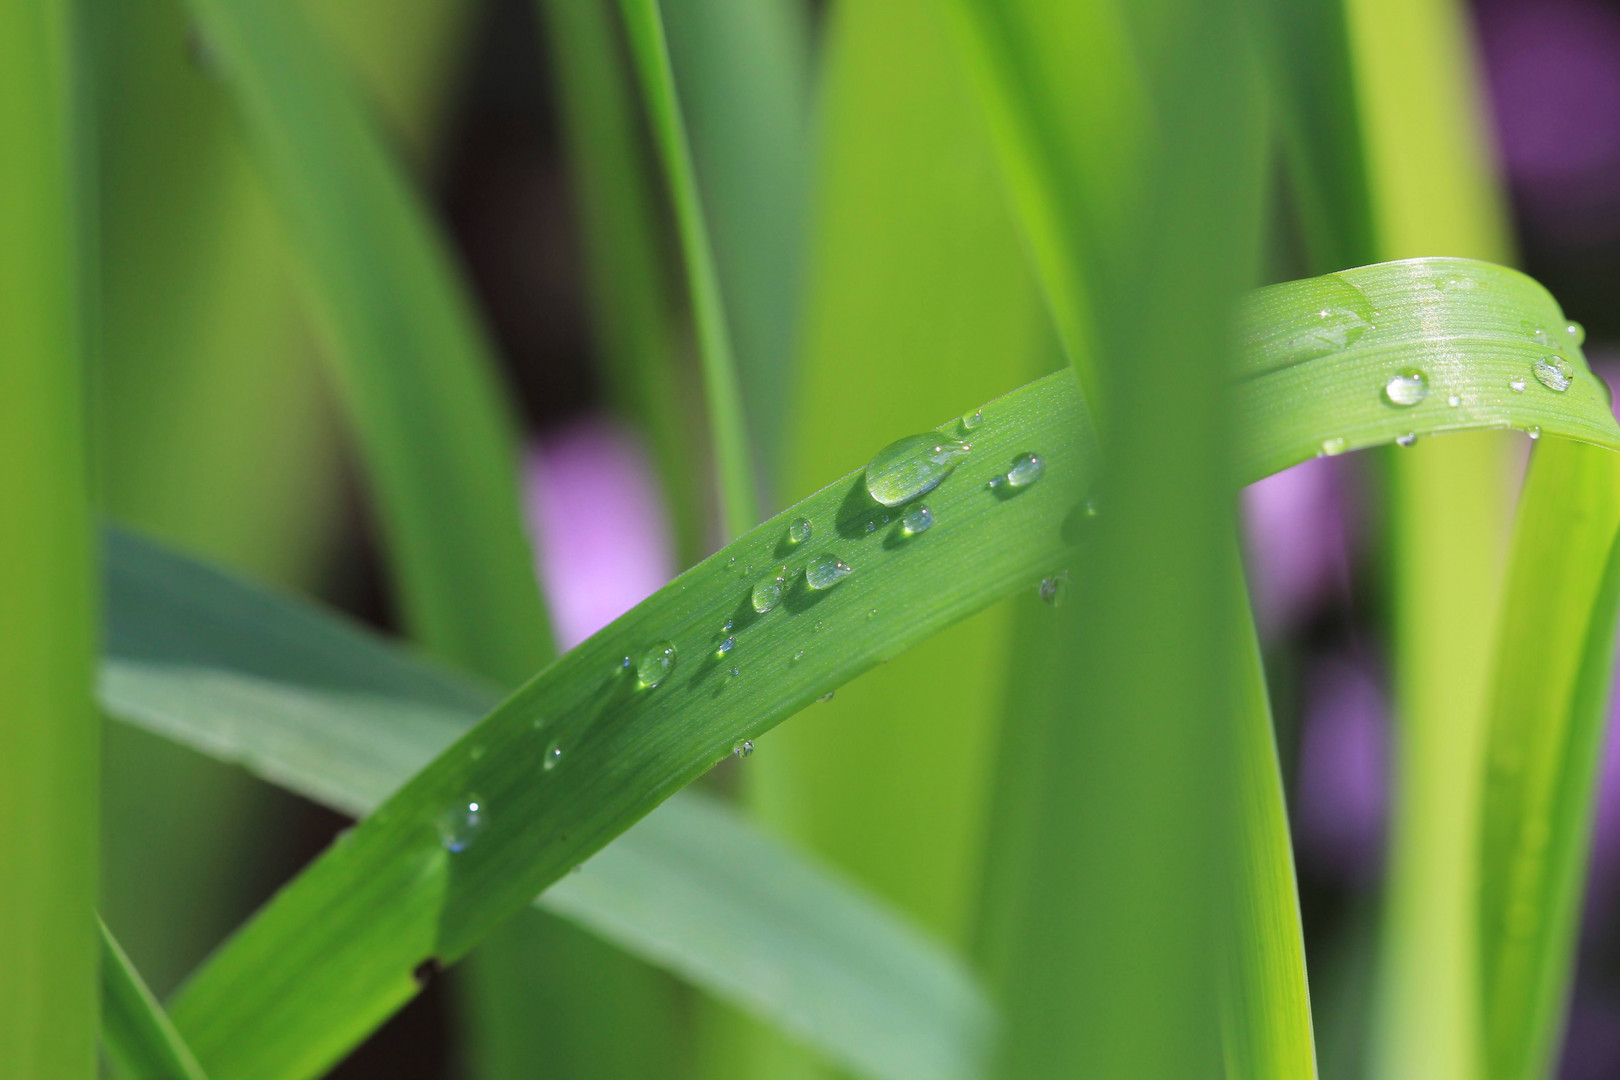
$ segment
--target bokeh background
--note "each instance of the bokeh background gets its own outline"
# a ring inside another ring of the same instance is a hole
[[[209,54],[176,2],[105,5],[97,24],[104,353],[95,400],[100,497],[108,516],[272,583],[314,594],[383,630],[395,627],[367,507],[311,328]],[[993,168],[974,134],[911,124],[907,96],[961,92],[924,0],[886,0],[858,20],[836,3],[757,4],[759,101],[680,59],[699,51],[702,0],[667,3],[677,73],[720,120],[692,133],[700,159],[739,155],[721,175],[771,195],[749,228],[717,221],[717,245],[737,287],[804,303],[739,303],[738,349],[773,358],[747,388],[759,415],[785,417],[789,399],[817,424],[815,450],[789,452],[783,423],[753,432],[761,491],[768,509],[803,495],[906,427],[885,404],[859,400],[862,352],[937,340],[954,395],[914,402],[919,427],[1058,366],[1005,219],[957,214],[941,232],[939,206],[907,205],[905,170],[944,170],[961,207],[995,207]],[[586,209],[559,100],[561,57],[535,0],[305,0],[304,6],[365,91],[397,151],[430,196],[480,301],[525,433],[526,509],[559,647],[573,646],[716,545],[700,403],[689,401],[692,474],[668,476],[626,414],[592,303],[580,223]],[[1246,491],[1250,580],[1267,654],[1296,847],[1324,1077],[1358,1076],[1384,850],[1391,736],[1379,453],[1312,461]],[[1599,374],[1620,379],[1620,1],[1487,0],[1472,7],[1481,83],[1523,269],[1543,282],[1588,330],[1586,350]],[[104,915],[160,994],[345,824],[340,818],[150,737],[110,725],[106,752]],[[871,828],[937,840],[900,859],[883,835],[852,839],[828,808],[840,792],[806,790],[803,769],[771,766],[772,749],[814,760],[815,736],[792,725],[763,742],[745,796],[767,823],[811,845],[949,939],[963,932],[971,887],[951,875],[955,852],[975,846],[976,803],[906,799],[971,767],[983,745],[929,751],[897,729],[864,728],[872,753],[842,771],[850,785],[884,789],[934,815]],[[1620,737],[1610,736],[1564,1075],[1569,1080],[1620,1076]],[[923,709],[957,701],[968,712],[1001,700],[1002,656],[987,648],[974,666],[951,661],[1007,634],[1008,613],[997,608],[847,689],[816,723],[834,731],[905,709],[909,685],[930,681]],[[438,981],[335,1073],[340,1077],[460,1075],[456,985]],[[861,252],[903,246],[917,266],[968,251],[978,265],[905,294],[932,298],[883,324],[890,341],[843,317],[894,296]],[[651,1075],[699,1075],[713,1043],[737,1039],[742,1022],[670,981],[638,972],[630,977],[688,1032],[688,1058]],[[865,103],[858,123],[838,94],[896,33],[921,41],[895,63],[893,98]],[[1001,290],[999,322],[953,326],[956,296]],[[882,144],[889,174],[822,153],[828,126],[840,124],[845,154]],[[576,931],[557,930],[593,967],[624,964]],[[677,329],[674,365],[692,365],[689,335]],[[662,271],[677,279],[666,219]],[[570,1024],[567,1001],[535,1024]],[[1286,277],[1291,263],[1283,241],[1271,272]],[[696,375],[663,390],[695,395]],[[680,327],[679,293],[662,316]],[[804,355],[848,357],[802,367]]]

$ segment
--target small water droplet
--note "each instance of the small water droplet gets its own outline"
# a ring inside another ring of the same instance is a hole
[[[1417,436],[1415,432],[1409,432],[1400,436],[1395,439],[1395,443],[1402,447],[1409,447],[1415,444],[1417,440]]]
[[[806,582],[811,589],[822,590],[831,588],[853,572],[851,567],[844,563],[831,553],[823,553],[812,561],[806,569]]]
[[[1044,473],[1045,461],[1036,453],[1026,453],[1016,459],[1006,475],[1007,484],[1015,488],[1027,487],[1038,481]]]
[[[751,756],[754,751],[754,745],[751,740],[742,740],[734,745],[732,752],[735,757],[744,758]]]
[[[1069,590],[1069,575],[1067,571],[1063,571],[1043,579],[1039,586],[1039,596],[1042,601],[1052,607],[1060,606],[1067,598]]]
[[[873,499],[886,506],[900,505],[924,494],[936,487],[971,450],[971,444],[932,433],[923,433],[902,438],[879,450],[865,468],[866,487]]]
[[[439,817],[436,824],[442,846],[454,854],[469,848],[487,823],[487,809],[476,796],[471,796],[448,807]]]
[[[902,519],[901,524],[902,532],[907,536],[913,536],[928,530],[934,522],[934,515],[928,507],[919,505],[906,514]]]
[[[1249,324],[1245,330],[1245,354],[1253,358],[1257,372],[1268,371],[1340,352],[1354,345],[1372,327],[1373,311],[1365,293],[1339,275],[1327,275],[1310,282],[1315,305],[1312,309],[1288,311],[1287,317],[1279,320],[1275,315]]]
[[[723,657],[729,653],[735,648],[736,642],[735,637],[729,636],[722,640],[717,648],[716,653],[716,657]]]
[[[813,630],[818,633],[823,627],[823,622],[819,620],[814,624]]]
[[[764,614],[775,608],[780,601],[784,590],[784,582],[778,578],[766,578],[757,583],[752,590],[751,603],[757,613]]]
[[[733,555],[728,558],[727,565],[729,566],[734,565],[737,561],[737,557]]]
[[[730,670],[729,674],[733,677],[740,675],[740,668],[734,665]]]
[[[1540,425],[1531,425],[1525,432],[1532,441],[1537,440],[1541,437],[1542,431]]]
[[[1533,366],[1533,374],[1542,385],[1555,392],[1561,393],[1568,390],[1574,381],[1575,370],[1572,364],[1561,356],[1551,355],[1537,360]]]
[[[977,409],[972,412],[964,415],[961,422],[964,429],[968,431],[972,431],[979,427],[983,420],[982,409]]]
[[[1537,344],[1546,348],[1556,348],[1552,338],[1543,326],[1526,322],[1522,325],[1528,337]]]
[[[870,534],[876,531],[877,525],[876,521],[872,520],[868,520],[865,525],[865,531]]]
[[[1566,325],[1565,329],[1566,335],[1577,347],[1583,346],[1586,339],[1586,333],[1583,325],[1576,321],[1569,321]]]
[[[1523,378],[1515,378],[1508,384],[1511,390],[1518,393],[1522,393],[1526,390],[1527,384]]]
[[[1090,518],[1094,518],[1098,516],[1099,512],[1094,500],[1087,500],[1082,507],[1082,512],[1085,517]]]
[[[1454,408],[1460,406],[1461,402],[1461,398],[1457,395],[1452,395],[1448,397],[1448,406]]]
[[[796,545],[804,542],[811,538],[813,531],[812,523],[808,519],[801,517],[793,520],[788,529],[788,536],[789,542]]]
[[[1395,374],[1388,379],[1383,389],[1383,397],[1387,404],[1396,407],[1408,407],[1416,405],[1427,397],[1430,390],[1425,377],[1421,372],[1411,370]]]
[[[818,697],[816,700],[819,704],[825,702],[832,700],[834,696],[835,691],[830,691],[825,694]]]
[[[801,660],[806,656],[805,650],[799,648],[793,655],[792,659],[795,663]]]
[[[1005,484],[1006,480],[1005,476],[997,475],[989,479],[986,486],[991,489],[995,489],[999,488]]]
[[[721,630],[723,632],[730,632],[734,627],[734,620],[728,618],[727,621],[722,625]]]
[[[1321,445],[1321,455],[1326,456],[1336,456],[1345,452],[1347,448],[1347,440],[1342,437],[1335,437],[1324,440]]]
[[[560,761],[563,754],[559,741],[554,740],[547,746],[542,759],[542,767],[544,771],[552,771]]]
[[[872,608],[868,611],[867,616],[868,620],[875,619],[878,614],[878,608]]]
[[[676,665],[677,659],[677,650],[672,642],[664,641],[655,644],[642,653],[636,664],[638,684],[642,689],[649,689],[657,686],[666,678]]]

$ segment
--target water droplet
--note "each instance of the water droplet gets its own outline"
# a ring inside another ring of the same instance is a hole
[[[1417,436],[1415,432],[1409,432],[1400,436],[1395,439],[1395,443],[1402,447],[1409,447],[1415,444],[1417,440]]]
[[[901,505],[935,488],[971,450],[970,444],[933,433],[924,433],[899,439],[877,452],[867,466],[865,472],[867,489],[875,500],[887,506]]]
[[[552,771],[560,761],[563,754],[559,741],[553,740],[545,750],[542,760],[542,767],[544,771]]]
[[[1336,456],[1345,452],[1347,448],[1347,440],[1342,437],[1335,437],[1324,440],[1321,445],[1321,456]]]
[[[963,415],[961,423],[964,429],[968,431],[972,431],[979,427],[983,420],[982,409],[977,409],[971,413]]]
[[[1066,570],[1042,579],[1039,588],[1039,595],[1041,600],[1050,606],[1055,607],[1059,606],[1067,599],[1069,591],[1069,575]]]
[[[1586,333],[1584,327],[1581,323],[1574,321],[1569,321],[1566,325],[1565,329],[1566,335],[1577,347],[1583,346],[1586,339]]]
[[[729,653],[735,648],[736,642],[735,637],[729,636],[722,640],[717,648],[716,653],[716,657],[723,657]]]
[[[1535,361],[1533,368],[1533,373],[1538,381],[1550,390],[1561,393],[1567,390],[1573,382],[1575,373],[1573,365],[1561,356],[1551,355]]]
[[[823,622],[819,620],[814,624],[813,630],[818,633],[823,627]]]
[[[1004,485],[1007,482],[1005,476],[998,475],[990,478],[987,482],[987,487],[991,489],[996,489]]]
[[[812,523],[808,519],[801,517],[793,520],[788,529],[788,538],[791,543],[796,545],[804,542],[811,538],[813,531]]]
[[[870,534],[876,531],[877,525],[876,521],[872,520],[868,520],[865,525],[865,531]]]
[[[1099,512],[1094,500],[1087,500],[1082,507],[1082,512],[1085,517],[1090,518],[1094,518],[1098,516]]]
[[[1555,348],[1556,346],[1552,338],[1544,327],[1526,321],[1523,325],[1528,337],[1537,344],[1546,348]]]
[[[1006,475],[1007,483],[1015,489],[1031,485],[1038,481],[1044,473],[1045,462],[1038,454],[1026,453],[1016,459]]]
[[[756,612],[762,614],[769,612],[780,602],[784,589],[784,582],[778,578],[766,578],[757,583],[752,590],[751,603]]]
[[[804,649],[798,649],[793,655],[792,660],[795,662],[802,660],[806,654]]]
[[[903,533],[907,536],[913,536],[928,530],[932,526],[934,519],[932,512],[928,507],[920,505],[909,512],[902,518],[901,525]]]
[[[878,608],[872,608],[868,611],[867,616],[868,620],[875,619],[878,614]]]
[[[437,828],[442,846],[451,853],[459,853],[471,845],[482,830],[487,820],[487,809],[475,795],[449,806],[437,819]]]
[[[1427,397],[1429,389],[1425,376],[1420,372],[1411,370],[1392,375],[1383,387],[1383,396],[1386,403],[1396,407],[1408,407],[1416,405]]]
[[[728,558],[727,565],[730,566],[734,565],[737,561],[737,557],[733,555]]]
[[[1315,307],[1304,311],[1292,310],[1284,320],[1278,320],[1273,312],[1263,321],[1257,320],[1245,326],[1245,351],[1256,374],[1340,352],[1352,346],[1372,327],[1373,309],[1363,291],[1337,275],[1327,275],[1312,282]]]
[[[1527,435],[1532,441],[1537,440],[1541,437],[1542,432],[1539,425],[1531,425],[1526,431]]]
[[[835,691],[830,691],[825,694],[818,697],[816,700],[819,704],[825,702],[832,700],[834,696]]]
[[[1518,393],[1522,393],[1525,391],[1527,384],[1523,378],[1516,378],[1509,383],[1510,389]]]
[[[751,740],[742,740],[734,745],[732,752],[735,757],[742,758],[750,757],[754,750],[754,745]]]
[[[806,569],[806,582],[811,589],[822,590],[831,588],[853,572],[851,567],[844,563],[831,553],[824,553],[812,561]]]
[[[655,687],[665,679],[676,665],[677,653],[675,645],[667,640],[652,645],[641,655],[636,664],[638,684],[643,689]]]
[[[1448,397],[1448,406],[1454,408],[1460,406],[1461,402],[1461,398],[1457,395],[1452,395]]]
[[[740,668],[734,665],[730,670],[729,674],[733,677],[740,675]]]

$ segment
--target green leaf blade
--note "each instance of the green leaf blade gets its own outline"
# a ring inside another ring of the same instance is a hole
[[[163,1010],[106,926],[98,919],[101,943],[102,1041],[110,1057],[117,1062],[122,1075],[151,1080],[206,1080],[205,1075]]]

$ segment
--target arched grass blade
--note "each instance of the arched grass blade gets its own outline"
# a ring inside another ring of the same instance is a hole
[[[337,1058],[416,991],[412,972],[429,960],[452,963],[495,924],[729,752],[856,674],[1065,563],[1086,531],[1084,505],[1096,459],[1073,375],[1063,371],[985,406],[970,456],[925,497],[936,524],[908,539],[893,512],[869,499],[861,473],[851,474],[761,526],[691,570],[547,669],[421,772],[271,902],[196,974],[175,1003],[174,1019],[206,1065],[218,1073],[252,1066],[273,1077],[308,1076]],[[1337,378],[1318,386],[1317,396],[1336,400],[1335,427],[1404,432],[1377,392],[1386,358],[1370,351],[1364,364],[1331,363]],[[1571,413],[1558,393],[1524,394],[1474,423],[1536,426],[1620,448],[1620,431],[1602,414]],[[1443,305],[1390,313],[1379,327],[1419,348],[1429,336],[1443,339],[1458,313]],[[1232,402],[1238,431],[1287,421],[1266,403],[1265,380],[1296,375],[1306,362],[1240,383]],[[1309,456],[1331,429],[1239,460],[1236,479],[1250,480]],[[476,843],[451,828],[452,854],[438,835],[444,814],[477,798],[480,818]],[[1030,451],[1044,457],[1044,478],[1031,486],[986,483]],[[785,565],[788,588],[778,606],[761,616],[751,603],[753,587]],[[829,589],[807,587],[807,565],[837,559],[854,571]],[[1454,342],[1454,359],[1494,355],[1495,341]],[[787,523],[799,516],[814,523],[814,540],[794,546]],[[1452,421],[1430,411],[1410,419],[1418,434]],[[552,770],[543,766],[553,748],[562,751]],[[1387,266],[1369,275],[1407,273]]]
[[[159,1004],[103,922],[97,920],[101,943],[101,1041],[118,1075],[143,1080],[207,1080],[204,1073]]]
[[[988,1033],[987,1008],[973,981],[950,955],[878,904],[761,834],[726,807],[696,792],[681,792],[535,901],[542,908],[585,927],[640,958],[664,967],[866,1076],[970,1077]],[[450,674],[309,605],[265,592],[115,530],[106,535],[107,655],[101,668],[100,699],[107,714],[220,759],[347,814],[362,817],[475,723],[499,696],[483,685]]]
[[[1479,931],[1487,1070],[1491,1080],[1534,1080],[1553,1071],[1571,984],[1615,650],[1616,618],[1620,602],[1620,457],[1586,446],[1549,440],[1533,454],[1522,496],[1498,634],[1486,766],[1480,858]]]

